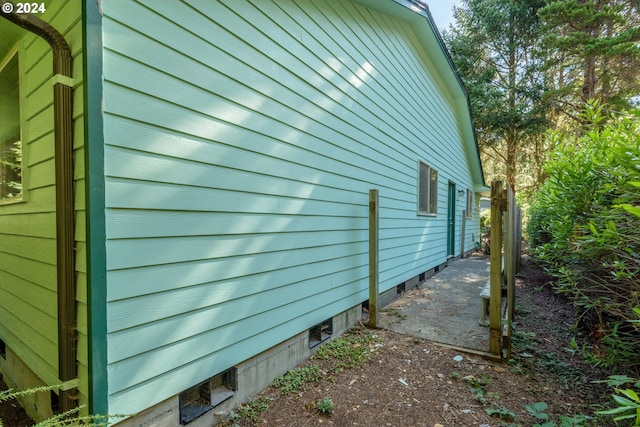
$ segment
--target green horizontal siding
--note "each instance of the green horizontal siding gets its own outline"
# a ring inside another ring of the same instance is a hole
[[[411,28],[403,21],[346,1],[275,1],[253,2],[156,2],[146,1],[108,2],[103,5],[105,170],[108,360],[110,412],[135,412],[159,402],[322,321],[367,299],[368,279],[368,189],[379,188],[381,197],[380,264],[381,291],[446,261],[447,182],[452,179],[460,188],[473,186],[452,97]],[[417,163],[420,159],[439,171],[438,216],[417,216]],[[456,209],[464,209],[462,197]]]

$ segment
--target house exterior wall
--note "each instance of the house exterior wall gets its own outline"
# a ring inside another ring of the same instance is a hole
[[[105,159],[108,396],[110,413],[134,413],[164,400],[295,335],[336,314],[352,308],[368,298],[368,190],[376,187],[380,192],[380,292],[446,261],[447,185],[452,180],[460,189],[475,188],[452,97],[408,24],[399,19],[349,1],[125,1],[103,1],[103,91]],[[417,215],[418,161],[428,164],[439,171],[437,216]],[[480,228],[472,221],[466,224],[465,246]],[[464,196],[456,200],[457,219],[464,206]],[[461,250],[457,236],[455,254]]]
[[[20,83],[23,160],[23,201],[0,204],[0,337],[11,350],[11,356],[19,359],[21,368],[12,370],[13,362],[7,361],[2,370],[7,381],[18,386],[53,385],[59,384],[57,342],[56,225],[55,202],[52,60],[51,48],[44,40],[24,30],[19,39]],[[74,98],[74,169],[76,192],[81,194],[75,200],[77,307],[80,322],[78,326],[78,356],[80,385],[80,404],[87,404],[87,378],[86,277],[84,196],[82,70],[82,46],[81,3],[54,0],[46,2],[46,12],[37,15],[58,30],[70,44],[73,58]],[[41,381],[38,385],[21,373],[27,368]],[[41,417],[51,410],[40,407],[28,408],[33,416],[37,409]],[[4,19],[0,19],[0,30],[16,25]]]

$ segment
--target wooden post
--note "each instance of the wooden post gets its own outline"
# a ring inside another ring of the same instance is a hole
[[[491,191],[491,214],[490,249],[490,293],[489,308],[490,312],[489,321],[490,330],[489,351],[491,354],[500,355],[501,351],[501,342],[502,328],[501,326],[502,276],[502,213],[503,185],[501,181],[493,181]]]
[[[503,337],[503,355],[506,359],[510,358],[511,348],[511,341],[512,323],[515,301],[515,285],[516,263],[518,247],[516,241],[517,231],[517,207],[514,193],[511,187],[507,187],[507,192],[506,226],[505,253],[506,257],[505,264],[505,274],[507,290],[507,306],[506,333]]]
[[[460,259],[464,258],[465,252],[465,246],[464,248],[466,229],[466,211],[462,210],[461,228],[460,245],[461,243],[460,254]]]
[[[519,206],[517,209],[517,214],[516,223],[517,227],[516,240],[517,251],[516,258],[516,265],[515,274],[519,273],[521,269],[521,263],[522,241],[522,210]]]
[[[377,189],[371,189],[369,192],[369,327],[377,328],[378,306],[379,282],[379,271],[378,267],[379,259],[378,255],[379,231],[379,194]]]

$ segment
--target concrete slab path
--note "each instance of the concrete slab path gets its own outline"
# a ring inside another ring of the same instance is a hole
[[[489,256],[471,255],[470,257],[449,261],[448,266],[413,289],[406,292],[383,309],[379,315],[379,326],[386,329],[440,343],[486,353],[489,348],[489,328],[479,325],[481,307],[480,292],[489,277]]]

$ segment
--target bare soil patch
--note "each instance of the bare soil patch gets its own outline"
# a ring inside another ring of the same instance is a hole
[[[6,427],[28,427],[34,424],[33,420],[28,415],[16,400],[13,399],[0,402],[0,419]],[[7,387],[0,376],[0,391],[6,391]]]
[[[581,355],[570,347],[574,317],[573,308],[565,299],[553,293],[547,276],[525,258],[522,270],[517,280],[517,296],[513,358],[508,362],[497,362],[434,344],[426,340],[382,329],[372,330],[362,326],[351,331],[354,335],[373,334],[379,341],[371,347],[373,358],[359,367],[333,372],[332,361],[314,358],[303,365],[318,364],[325,376],[321,382],[307,384],[303,391],[284,396],[279,389],[271,387],[255,398],[267,403],[269,409],[261,413],[254,413],[256,420],[243,419],[231,421],[226,425],[251,426],[425,426],[429,427],[452,426],[531,426],[540,422],[525,409],[525,405],[544,401],[549,419],[559,424],[559,417],[594,417],[581,425],[614,426],[605,419],[595,419],[594,405],[606,404],[610,391],[604,386],[591,381],[607,378],[607,374],[583,362]],[[329,416],[318,411],[317,401],[330,398],[336,407]]]

